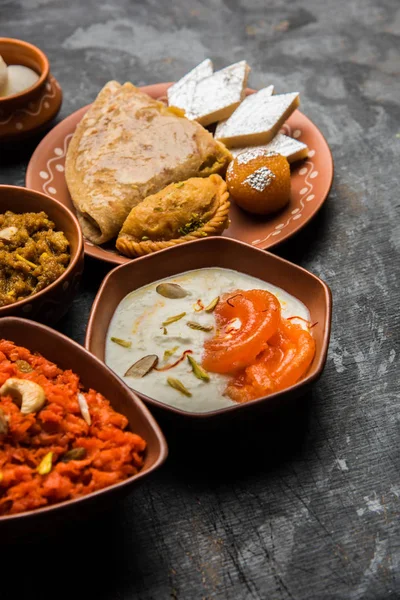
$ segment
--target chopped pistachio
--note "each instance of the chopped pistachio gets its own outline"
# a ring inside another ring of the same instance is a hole
[[[183,236],[188,234],[198,229],[204,225],[203,221],[197,213],[192,213],[190,220],[183,226],[177,231]]]
[[[218,296],[212,300],[209,305],[204,308],[205,312],[209,313],[213,312],[217,305],[219,301],[220,297]]]
[[[132,342],[128,341],[115,337],[110,337],[111,341],[121,346],[126,348],[130,348],[132,344]]]
[[[167,326],[183,318],[186,314],[186,312],[184,312],[177,315],[173,316],[172,316],[165,320],[162,324],[163,327]]]
[[[81,447],[76,447],[64,453],[60,460],[63,462],[68,462],[72,460],[80,460],[85,458],[87,453],[85,448]]]
[[[189,391],[180,380],[170,377],[166,379],[169,386],[175,389],[184,395],[188,397],[192,397],[192,395]]]
[[[33,268],[37,268],[37,265],[20,255],[21,254],[15,253],[15,256],[20,260],[26,263]]]
[[[198,323],[192,321],[188,321],[186,325],[192,329],[201,331],[205,332],[209,332],[213,330],[213,326],[212,325],[208,326],[200,325],[202,324]]]
[[[206,382],[210,381],[210,378],[208,374],[195,360],[192,356],[188,355],[187,356],[188,362],[189,362],[192,368],[194,375],[199,379]]]
[[[37,472],[41,475],[45,475],[51,472],[52,468],[52,466],[53,452],[48,452],[44,457],[40,463],[37,468]]]
[[[163,359],[165,361],[169,358],[177,351],[179,347],[177,346],[175,346],[175,347],[169,350],[167,350],[164,352]]]
[[[158,359],[157,355],[148,355],[143,357],[137,361],[125,372],[124,376],[129,376],[137,378],[143,377],[151,371],[158,363]]]
[[[175,187],[178,188],[182,188],[184,186],[184,182],[179,182],[175,184]]]
[[[163,212],[163,208],[161,207],[156,207],[152,210],[155,212]]]
[[[142,235],[141,241],[148,241],[149,239],[149,237],[145,235],[143,237]]]
[[[161,295],[167,298],[171,299],[175,299],[182,298],[189,294],[179,285],[174,283],[167,282],[159,284],[156,288],[156,292]]]

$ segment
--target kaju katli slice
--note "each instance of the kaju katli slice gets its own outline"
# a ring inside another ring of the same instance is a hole
[[[199,81],[196,85],[191,104],[187,106],[179,106],[184,109],[188,118],[198,121],[201,125],[205,126],[229,117],[244,99],[248,75],[250,68],[245,61],[240,61],[216,72],[211,76]]]
[[[282,125],[299,105],[299,93],[295,92],[278,95],[269,95],[266,88],[247,97],[227,120],[219,123],[215,132],[215,138],[222,142],[229,147],[236,147],[251,146],[269,143],[279,131]]]
[[[167,90],[168,102],[169,106],[175,106],[187,110],[191,105],[193,100],[193,96],[197,83],[201,80],[212,75],[213,75],[213,65],[211,59],[206,59],[195,67]]]
[[[257,156],[265,155],[271,152],[275,152],[286,157],[289,163],[292,163],[303,159],[308,156],[308,149],[307,145],[300,141],[283,134],[278,133],[273,139],[272,141],[267,144],[254,146],[234,148],[230,151],[235,158],[240,155],[241,162],[247,162]]]

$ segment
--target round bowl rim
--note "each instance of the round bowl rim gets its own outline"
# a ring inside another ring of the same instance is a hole
[[[19,308],[45,295],[65,280],[75,268],[81,259],[83,251],[83,235],[78,221],[75,215],[67,207],[57,200],[40,192],[21,186],[17,186],[4,184],[0,184],[0,194],[2,190],[13,189],[19,190],[19,192],[28,192],[38,197],[43,197],[59,206],[61,209],[68,217],[73,224],[77,235],[77,248],[74,256],[71,255],[70,263],[68,265],[63,274],[45,288],[31,295],[26,298],[0,308],[0,318],[2,317],[3,309],[7,309],[7,311],[13,308]],[[30,213],[35,211],[26,211]],[[11,206],[9,210],[13,210]]]
[[[30,94],[41,87],[49,77],[50,69],[49,61],[45,53],[36,46],[26,41],[15,38],[0,37],[0,43],[8,43],[17,47],[23,47],[27,48],[36,54],[43,66],[39,79],[31,86],[17,93],[2,97],[0,97],[0,105],[4,102],[9,102],[13,100],[19,99]]]

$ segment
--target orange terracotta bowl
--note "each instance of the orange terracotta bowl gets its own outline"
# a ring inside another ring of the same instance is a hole
[[[330,288],[317,277],[304,269],[272,254],[255,248],[247,244],[226,238],[212,237],[184,244],[137,259],[114,269],[106,276],[93,303],[86,334],[85,347],[103,362],[105,358],[105,345],[108,328],[113,315],[120,301],[130,292],[160,279],[170,277],[186,271],[214,267],[232,269],[273,284],[285,290],[303,302],[310,311],[312,323],[316,323],[312,330],[316,345],[315,357],[305,378],[296,384],[280,392],[243,404],[237,404],[211,412],[205,413],[186,412],[169,406],[138,392],[138,394],[150,407],[174,417],[210,423],[210,418],[219,420],[265,409],[269,410],[297,397],[305,392],[320,376],[325,366],[330,336],[331,312],[332,302]]]
[[[9,316],[18,316],[25,317],[50,324],[57,322],[66,312],[71,304],[76,293],[83,270],[84,259],[83,250],[83,238],[79,224],[72,212],[59,202],[41,193],[21,187],[4,185],[0,185],[0,215],[8,210],[18,213],[44,211],[55,224],[57,230],[63,231],[69,242],[71,258],[68,267],[60,277],[41,291],[15,303],[0,308],[0,317]]]
[[[31,44],[21,40],[9,38],[0,38],[0,54],[8,66],[9,65],[16,64],[23,65],[32,69],[39,75],[38,81],[31,87],[16,94],[4,97],[0,97],[0,108],[8,110],[18,108],[34,101],[41,93],[49,76],[50,69],[49,62],[45,54],[38,48]]]
[[[0,333],[1,337],[27,348],[32,352],[38,352],[64,369],[71,369],[78,374],[85,388],[92,388],[103,394],[110,402],[114,409],[126,416],[133,431],[143,437],[147,443],[144,466],[140,472],[124,481],[82,497],[24,513],[0,517],[0,528],[2,539],[17,538],[26,535],[39,532],[43,533],[50,532],[59,526],[78,519],[89,517],[91,513],[107,507],[118,498],[128,493],[159,467],[165,460],[168,453],[166,441],[156,422],[147,409],[135,394],[101,362],[79,345],[61,334],[43,325],[22,319],[9,317],[0,320]]]
[[[59,112],[62,102],[62,92],[59,84],[50,72],[50,66],[47,57],[39,48],[25,41],[9,38],[0,38],[0,54],[7,65],[18,64],[31,68],[39,75],[39,79],[29,88],[18,93],[4,97],[0,97],[0,142],[11,142],[22,139],[46,129],[50,123]]]

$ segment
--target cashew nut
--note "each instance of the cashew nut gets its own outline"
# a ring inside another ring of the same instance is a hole
[[[10,395],[21,407],[20,412],[23,414],[28,414],[39,411],[45,403],[45,393],[42,387],[33,381],[16,378],[9,378],[0,389],[0,395]]]
[[[18,228],[14,226],[10,226],[5,228],[0,231],[0,239],[4,241],[10,241],[13,236],[18,232]]]

